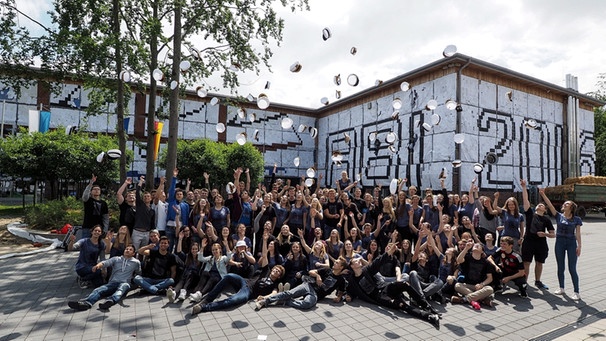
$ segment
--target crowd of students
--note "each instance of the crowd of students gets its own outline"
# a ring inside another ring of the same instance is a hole
[[[576,205],[568,200],[558,213],[541,188],[542,201],[533,208],[529,201],[525,180],[521,181],[523,204],[511,196],[499,207],[499,193],[490,196],[479,196],[478,186],[473,181],[467,194],[448,193],[441,178],[441,190],[426,189],[422,194],[404,179],[393,193],[383,196],[380,186],[366,193],[344,172],[333,188],[296,185],[275,178],[275,168],[269,189],[262,185],[251,192],[249,171],[238,168],[234,173],[234,180],[223,194],[216,188],[210,189],[208,174],[204,174],[207,188],[191,189],[189,180],[185,190],[176,189],[178,170],[173,172],[173,180],[166,193],[164,177],[153,193],[143,191],[144,177],[134,187],[128,178],[118,191],[117,198],[120,209],[120,229],[108,232],[107,208],[93,177],[83,196],[85,211],[83,239],[70,241],[68,249],[81,251],[76,266],[79,286],[96,288],[85,299],[69,302],[69,306],[78,310],[90,309],[102,297],[108,298],[99,306],[105,310],[117,303],[134,284],[150,294],[164,294],[171,302],[189,300],[193,303],[192,314],[235,306],[253,299],[258,310],[279,301],[297,309],[310,309],[319,300],[329,296],[336,302],[359,299],[406,312],[431,323],[438,328],[441,316],[431,304],[467,304],[480,311],[482,305],[493,307],[494,294],[505,289],[510,281],[518,288],[521,297],[526,298],[531,261],[535,260],[534,283],[538,289],[548,290],[541,277],[548,250],[547,238],[556,238],[555,251],[558,269],[558,294],[565,294],[565,257],[574,288],[572,299],[580,300],[576,263],[581,251],[580,217],[575,216]],[[216,300],[227,287],[234,288],[236,293],[221,301]],[[557,228],[553,228],[549,212],[555,217]]]

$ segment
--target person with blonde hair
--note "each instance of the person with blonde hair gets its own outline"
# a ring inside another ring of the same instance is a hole
[[[497,228],[500,232],[498,237],[508,236],[512,238],[514,242],[514,250],[519,253],[525,231],[525,222],[524,215],[520,214],[519,205],[517,199],[512,196],[505,201],[505,204],[502,208],[497,206],[496,209],[502,216],[502,225]],[[498,201],[498,193],[495,193],[495,201]]]

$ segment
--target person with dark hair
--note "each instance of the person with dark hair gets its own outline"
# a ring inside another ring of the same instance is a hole
[[[490,266],[483,252],[483,247],[481,243],[475,243],[468,241],[463,249],[457,257],[457,262],[460,266],[462,275],[464,280],[455,284],[455,291],[464,296],[462,297],[455,295],[451,297],[451,303],[468,303],[476,310],[481,310],[480,302],[492,308],[492,295],[494,290],[491,285],[493,278],[490,270]]]
[[[126,178],[124,182],[121,186],[116,193],[116,199],[119,206],[120,213],[119,218],[119,222],[120,226],[127,226],[130,234],[132,235],[134,224],[135,215],[136,207],[136,202],[135,191],[131,190],[128,190],[128,188],[132,183],[132,178]],[[124,196],[124,191],[127,191],[126,196]]]
[[[100,261],[105,260],[105,252],[106,246],[101,237],[103,231],[100,225],[95,225],[92,229],[92,236],[89,238],[82,238],[76,242],[76,236],[72,234],[68,246],[68,251],[79,250],[79,256],[75,267],[78,278],[77,278],[79,286],[83,289],[85,289],[92,285],[92,286],[97,287],[103,284],[103,275],[99,272],[93,270],[94,266]]]
[[[163,235],[159,242],[159,249],[154,249],[156,244],[149,244],[137,250],[139,254],[147,257],[146,265],[142,276],[138,275],[134,278],[133,282],[139,286],[144,290],[152,294],[158,294],[163,292],[168,288],[175,284],[177,261],[176,255],[168,251],[169,247],[169,238]]]
[[[272,294],[258,297],[255,303],[257,311],[273,303],[282,301],[287,305],[295,308],[304,310],[313,308],[318,301],[328,296],[335,290],[337,290],[337,295],[333,300],[336,302],[340,302],[343,296],[345,289],[345,281],[342,275],[344,274],[347,267],[347,261],[343,258],[338,258],[334,263],[331,269],[327,268],[310,270],[309,276],[305,276],[303,282],[299,285],[293,288],[276,294]]]
[[[412,316],[426,320],[439,329],[439,324],[440,316],[432,311],[433,309],[423,296],[412,288],[407,282],[401,281],[386,283],[382,280],[380,276],[376,276],[383,263],[397,251],[397,247],[394,243],[389,243],[386,248],[386,252],[374,260],[369,264],[364,267],[360,258],[353,259],[350,264],[352,272],[347,277],[347,294],[352,298],[358,297],[365,301],[382,306],[403,311]],[[412,300],[424,308],[413,307],[405,302],[404,291],[408,294]]]
[[[203,252],[199,252],[198,259],[202,264],[202,270],[200,274],[198,283],[193,291],[195,291],[190,297],[192,302],[199,302],[203,296],[207,294],[228,272],[227,266],[229,265],[232,253],[227,241],[223,241],[223,246],[219,243],[213,243],[211,247],[212,255],[204,256]],[[208,239],[203,239],[203,250],[208,242]],[[227,248],[227,254],[223,253],[223,248]]]
[[[81,238],[90,238],[92,234],[91,231],[97,225],[102,227],[102,232],[104,233],[108,231],[109,227],[109,209],[107,203],[101,199],[101,189],[99,185],[95,184],[97,177],[93,174],[91,179],[84,191],[82,196],[82,200],[84,203],[84,217],[81,230],[82,232]]]
[[[168,253],[172,253],[174,248],[176,239],[179,231],[176,228],[177,224],[175,220],[180,218],[180,226],[188,226],[189,212],[189,205],[183,200],[184,196],[183,192],[179,189],[176,189],[177,177],[179,173],[178,169],[176,167],[173,171],[173,178],[168,192],[167,209],[167,215],[166,220],[167,220],[165,233],[169,241]]]
[[[135,253],[134,245],[130,244],[125,247],[123,256],[116,256],[98,263],[91,269],[94,273],[101,269],[112,268],[112,274],[108,283],[97,288],[90,293],[85,299],[77,301],[69,301],[68,306],[73,309],[78,310],[88,310],[98,301],[103,297],[109,297],[102,303],[98,306],[102,309],[108,309],[119,301],[131,289],[131,280],[134,273],[139,274],[141,271],[141,265],[139,260],[134,257]]]
[[[132,239],[133,245],[138,249],[148,244],[150,231],[155,229],[155,211],[151,204],[152,204],[152,196],[150,192],[142,192],[143,185],[145,182],[145,177],[141,176],[137,185],[135,194],[136,202],[136,208],[134,226],[132,234]]]
[[[276,265],[272,268],[268,267],[267,251],[266,247],[259,262],[261,269],[260,274],[247,280],[236,274],[230,273],[225,275],[215,286],[199,304],[193,305],[192,314],[195,315],[201,312],[215,311],[225,309],[243,304],[249,300],[256,297],[268,295],[277,290],[278,284],[285,273],[285,268],[281,265]],[[225,299],[218,301],[213,301],[229,286],[233,287],[236,293]],[[263,235],[264,241],[263,245],[267,245],[268,236],[267,232]]]
[[[543,265],[548,255],[549,248],[547,242],[547,237],[551,238],[555,238],[555,231],[550,218],[546,215],[547,211],[547,207],[544,203],[540,203],[532,210],[528,195],[526,185],[526,181],[522,179],[520,182],[522,189],[523,203],[524,213],[526,217],[527,227],[525,231],[522,248],[522,257],[524,264],[526,276],[529,277],[530,265],[533,259],[535,260],[535,266],[534,270],[535,276],[535,286],[540,289],[548,290],[548,288],[541,280]],[[544,188],[538,191],[544,193]]]
[[[576,301],[580,300],[579,287],[579,277],[576,268],[578,258],[581,253],[581,231],[582,221],[580,217],[576,216],[577,204],[572,201],[568,201],[564,202],[561,209],[561,213],[556,210],[543,190],[540,194],[550,211],[556,218],[556,225],[557,223],[555,249],[559,287],[554,293],[558,295],[564,295],[564,280],[565,262],[566,254],[568,257],[568,267],[573,283],[574,293],[571,298]]]
[[[523,262],[521,256],[513,250],[514,244],[515,243],[514,238],[507,236],[501,237],[500,247],[494,254],[488,257],[488,262],[492,264],[496,271],[496,277],[493,282],[497,282],[496,286],[498,290],[501,286],[505,286],[508,282],[513,281],[519,289],[521,297],[526,298],[527,297],[527,285]]]

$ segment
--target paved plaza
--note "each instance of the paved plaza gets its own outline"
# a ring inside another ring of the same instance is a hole
[[[179,304],[169,304],[165,296],[144,296],[132,291],[120,305],[113,306],[109,312],[98,309],[98,304],[88,311],[77,312],[67,307],[67,301],[85,297],[91,290],[81,290],[76,282],[74,266],[78,253],[66,253],[61,250],[0,260],[0,341],[11,340],[266,340],[463,340],[573,340],[606,338],[606,291],[600,291],[606,284],[606,269],[602,253],[606,247],[606,218],[601,214],[588,217],[582,229],[583,248],[578,267],[580,279],[582,301],[576,303],[566,296],[557,296],[552,293],[557,287],[555,256],[553,252],[554,239],[549,239],[550,249],[543,276],[543,282],[551,288],[548,292],[533,288],[534,278],[531,270],[529,299],[520,298],[514,288],[496,296],[496,307],[476,311],[466,305],[435,306],[444,313],[440,329],[436,330],[432,325],[401,313],[355,301],[349,304],[335,304],[330,300],[320,301],[316,308],[309,311],[300,311],[289,307],[271,306],[256,313],[252,302],[235,309],[192,316],[189,300]],[[566,273],[567,293],[572,294],[570,276]]]

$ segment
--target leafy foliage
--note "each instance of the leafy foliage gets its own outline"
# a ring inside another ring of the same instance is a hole
[[[595,145],[596,167],[595,176],[606,176],[606,107],[602,107],[594,109],[594,129]],[[598,90],[591,95],[602,101],[606,101],[606,73],[599,74],[599,80],[597,84]]]
[[[0,173],[17,178],[28,177],[37,180],[55,181],[60,179],[78,181],[90,179],[92,173],[98,175],[98,182],[107,185],[113,182],[118,173],[118,163],[109,160],[99,163],[95,160],[98,154],[117,147],[114,138],[103,135],[99,135],[92,138],[83,133],[65,135],[65,129],[59,129],[43,133],[38,132],[30,134],[22,130],[18,135],[9,137],[0,141]],[[127,158],[133,158],[130,153]]]
[[[62,200],[49,201],[48,203],[36,205],[35,207],[28,207],[26,210],[24,219],[26,224],[31,227],[41,229],[46,229],[57,228],[67,223],[74,225],[81,225],[83,215],[82,210],[83,205],[81,201],[74,197],[67,197]]]
[[[190,179],[194,187],[201,187],[204,183],[203,173],[209,173],[211,184],[215,187],[221,187],[225,184],[233,180],[233,170],[241,166],[244,169],[249,168],[251,179],[251,188],[255,186],[262,179],[264,162],[262,154],[249,142],[242,146],[236,143],[232,144],[225,144],[212,141],[208,139],[202,139],[198,140],[186,141],[180,140],[177,144],[177,167],[179,170],[179,178],[184,179]],[[166,168],[166,153],[164,150],[159,157],[159,165]]]

